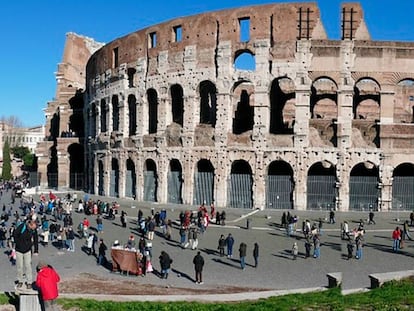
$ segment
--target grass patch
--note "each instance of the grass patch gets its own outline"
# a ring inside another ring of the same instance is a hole
[[[330,289],[326,291],[303,294],[294,294],[253,301],[249,301],[234,303],[211,303],[189,302],[171,302],[167,303],[153,302],[123,302],[101,301],[86,299],[59,299],[58,302],[65,310],[95,310],[108,311],[115,310],[124,311],[129,310],[152,311],[249,311],[257,310],[264,311],[282,311],[286,310],[305,311],[362,311],[373,310],[377,311],[402,310],[414,310],[414,286],[413,278],[401,281],[394,281],[386,283],[380,288],[372,290],[368,292],[342,296],[340,289]],[[6,295],[0,295],[0,304],[10,303]]]

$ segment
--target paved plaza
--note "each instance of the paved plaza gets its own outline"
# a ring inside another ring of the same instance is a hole
[[[273,290],[295,290],[328,286],[326,274],[333,272],[343,272],[343,290],[366,288],[370,286],[368,275],[372,273],[411,270],[413,266],[414,249],[412,241],[407,241],[404,249],[397,253],[393,253],[391,235],[393,229],[409,218],[409,212],[389,213],[375,213],[375,225],[365,225],[366,232],[362,260],[346,259],[346,242],[340,239],[340,223],[346,219],[350,224],[350,229],[357,227],[360,219],[367,219],[368,213],[352,212],[342,213],[336,212],[336,224],[324,223],[321,239],[321,257],[304,259],[304,243],[303,234],[298,231],[294,237],[287,237],[285,230],[280,228],[282,210],[257,211],[238,209],[226,209],[227,219],[225,226],[211,224],[205,233],[199,236],[199,248],[205,260],[203,276],[204,285],[195,285],[194,280],[194,271],[192,261],[196,251],[179,247],[179,237],[177,225],[173,228],[172,241],[165,240],[158,227],[153,243],[153,267],[159,271],[158,257],[163,249],[173,260],[173,271],[167,280],[161,279],[154,274],[150,274],[144,277],[124,276],[97,265],[94,256],[87,256],[80,248],[85,240],[75,239],[75,253],[59,250],[51,244],[47,247],[39,246],[39,256],[33,258],[33,268],[40,259],[45,260],[57,269],[63,280],[84,273],[89,273],[108,278],[129,279],[145,284],[185,288],[215,288],[219,286],[235,286]],[[138,238],[136,222],[138,210],[142,209],[144,216],[150,216],[152,208],[156,210],[166,209],[168,219],[178,222],[178,216],[181,209],[197,209],[193,206],[173,205],[163,205],[147,203],[140,203],[128,200],[116,199],[128,216],[127,228],[123,228],[118,216],[114,221],[104,220],[104,232],[101,236],[109,247],[115,239],[125,244],[129,235],[134,234]],[[4,252],[0,261],[1,276],[0,291],[13,291],[16,277],[16,267],[10,265],[7,256]],[[231,232],[235,239],[234,254],[233,258],[219,257],[217,249],[217,242],[221,234],[226,235]],[[308,219],[313,223],[320,218],[324,219],[328,217],[328,212],[290,211],[299,217],[299,230],[303,220]],[[238,247],[241,242],[247,243],[247,268],[241,271],[238,259]],[[256,241],[260,246],[259,267],[253,268],[253,246]],[[295,240],[299,247],[299,258],[293,261],[290,251]],[[86,215],[73,212],[74,228]],[[10,195],[4,194],[0,204],[10,206]],[[96,216],[87,216],[94,226]],[[14,205],[15,211],[20,203],[18,199]],[[112,203],[113,198],[101,198]],[[250,222],[250,228],[246,227],[248,218]],[[110,260],[110,249],[106,255]]]

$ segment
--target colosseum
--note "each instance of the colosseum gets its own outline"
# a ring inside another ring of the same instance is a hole
[[[59,65],[57,99],[45,109],[50,139],[39,146],[39,170],[42,184],[76,187],[77,182],[92,193],[141,201],[195,205],[212,203],[221,208],[324,210],[383,210],[414,209],[414,42],[372,41],[364,20],[362,8],[358,3],[343,3],[341,9],[341,38],[337,40],[328,39],[316,3],[287,3],[243,7],[175,19],[134,32],[104,45],[93,44],[84,38],[68,38],[82,43],[70,45],[71,53],[81,58],[70,57],[65,48],[64,63]],[[69,64],[74,60],[79,64],[84,61],[86,68]]]

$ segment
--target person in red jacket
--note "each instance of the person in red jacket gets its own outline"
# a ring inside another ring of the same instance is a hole
[[[400,244],[401,235],[399,227],[397,226],[395,230],[392,232],[393,246],[393,251],[396,252],[398,251]]]
[[[42,261],[39,261],[37,268],[37,272],[38,272],[36,280],[36,286],[39,290],[41,295],[44,306],[44,310],[55,310],[55,301],[58,296],[58,282],[60,281],[60,277],[56,271],[49,265]]]

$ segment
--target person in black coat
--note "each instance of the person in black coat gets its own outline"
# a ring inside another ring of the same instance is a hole
[[[169,271],[171,267],[171,264],[173,261],[168,254],[164,251],[162,251],[160,256],[159,257],[160,264],[161,268],[161,278],[163,279],[167,279],[168,277]]]
[[[196,256],[194,257],[193,262],[195,268],[195,272],[196,284],[203,284],[202,277],[202,272],[204,264],[204,259],[201,255],[200,251],[198,251]]]

